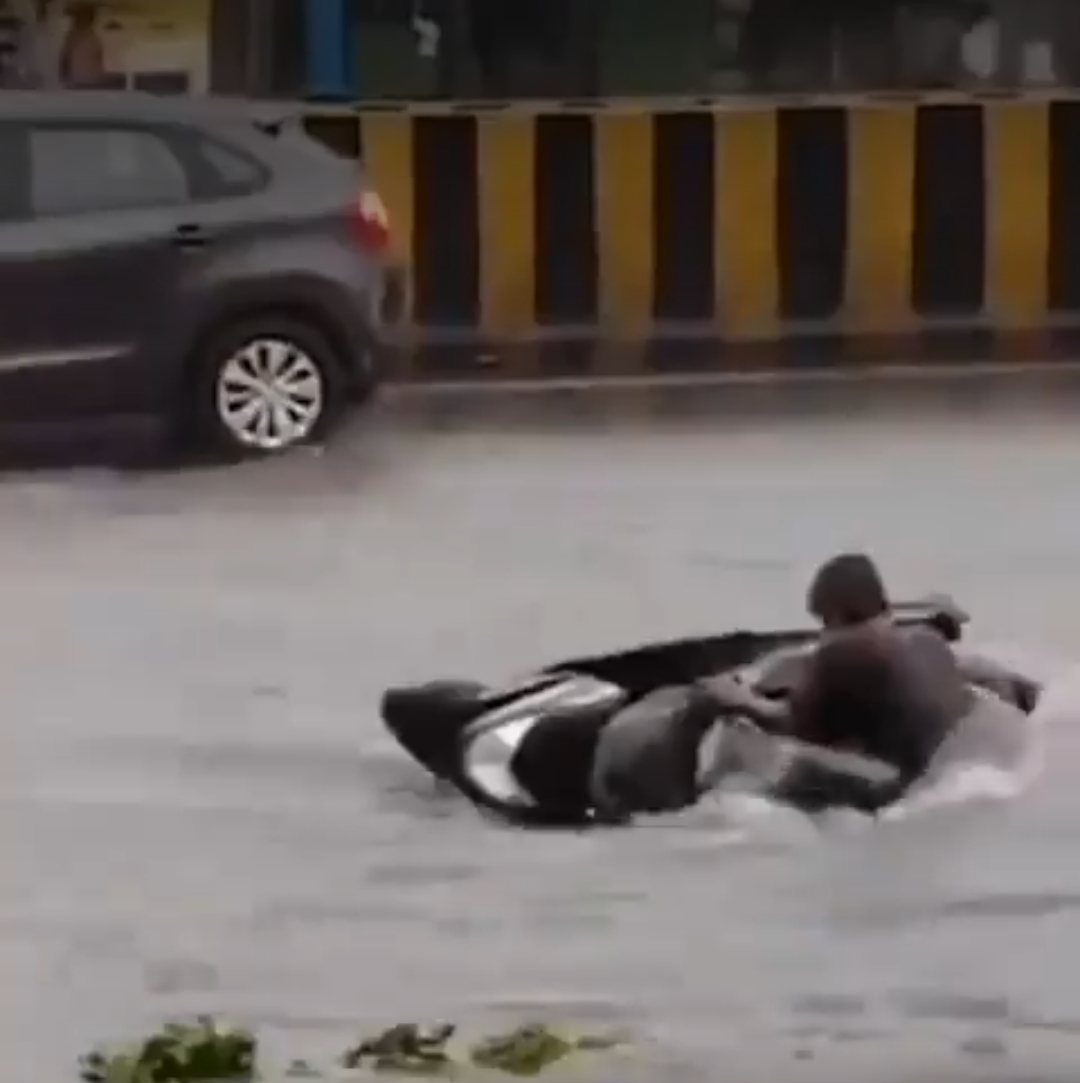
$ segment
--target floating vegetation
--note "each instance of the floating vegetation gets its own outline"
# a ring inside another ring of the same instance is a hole
[[[339,1060],[338,1078],[354,1079],[361,1073],[448,1077],[470,1068],[473,1075],[490,1072],[525,1077],[535,1076],[574,1053],[596,1052],[627,1045],[626,1039],[611,1035],[570,1035],[541,1024],[523,1025],[507,1033],[481,1038],[456,1054],[449,1046],[458,1031],[454,1024],[439,1024],[429,1027],[403,1022],[348,1048]],[[80,1060],[83,1083],[248,1083],[256,1079],[257,1040],[249,1030],[224,1026],[205,1016],[190,1024],[171,1023],[142,1042],[110,1051],[97,1049]],[[294,1061],[284,1073],[288,1079],[329,1079],[335,1076],[304,1061]]]
[[[600,1035],[572,1036],[561,1034],[541,1024],[521,1026],[508,1034],[485,1039],[473,1045],[469,1055],[471,1063],[478,1067],[492,1069],[520,1076],[533,1076],[575,1052],[612,1049],[621,1044],[617,1037]]]
[[[362,1041],[342,1055],[342,1065],[349,1070],[370,1065],[375,1071],[427,1075],[445,1074],[455,1066],[446,1046],[457,1028],[450,1024],[440,1024],[426,1031],[415,1024],[401,1023],[374,1037]]]
[[[80,1078],[86,1083],[190,1083],[250,1081],[255,1079],[256,1038],[246,1029],[221,1026],[209,1017],[199,1017],[194,1024],[172,1023],[140,1043],[114,1051],[94,1050],[80,1061]]]

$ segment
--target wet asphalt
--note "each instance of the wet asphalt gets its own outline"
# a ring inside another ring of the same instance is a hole
[[[0,547],[8,617],[0,634],[0,854],[0,1030],[10,1083],[74,1079],[74,1057],[95,1040],[137,1034],[166,1016],[215,1011],[258,1025],[271,1063],[332,1057],[356,1032],[407,1019],[456,1018],[467,1032],[536,1017],[634,1030],[638,1049],[589,1069],[598,1080],[758,1080],[1072,1079],[1080,1062],[1080,729],[1055,728],[1039,787],[1011,806],[893,828],[816,833],[784,815],[738,822],[714,805],[627,831],[586,836],[525,835],[489,824],[427,782],[382,733],[374,708],[385,684],[446,673],[498,679],[552,657],[683,633],[799,620],[804,582],[817,560],[844,546],[877,553],[898,594],[948,589],[975,614],[975,635],[1080,656],[1080,381],[1058,381],[691,389],[643,393],[391,397],[322,452],[227,469],[171,471],[11,463],[0,481]]]

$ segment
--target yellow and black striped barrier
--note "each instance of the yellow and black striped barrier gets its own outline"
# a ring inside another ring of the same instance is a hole
[[[1080,96],[989,98],[942,95],[663,104],[460,106],[313,112],[305,120],[312,134],[364,161],[388,208],[412,271],[413,327],[403,376],[628,374],[1001,359],[1049,359],[1079,347],[1080,263]]]

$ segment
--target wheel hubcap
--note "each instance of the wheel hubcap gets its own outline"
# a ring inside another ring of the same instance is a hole
[[[217,407],[220,419],[235,440],[243,446],[262,451],[279,450],[306,439],[315,427],[324,409],[324,381],[318,364],[296,344],[285,340],[267,338],[252,340],[228,359],[221,369],[217,384]]]

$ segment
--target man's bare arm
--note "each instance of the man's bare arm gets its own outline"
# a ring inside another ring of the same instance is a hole
[[[727,674],[712,678],[706,678],[699,682],[699,687],[712,697],[717,706],[723,711],[746,717],[770,733],[784,733],[789,731],[792,721],[792,714],[787,702],[759,695]]]
[[[1038,696],[1039,687],[1037,682],[985,655],[969,651],[954,651],[958,666],[965,680],[989,691],[1026,711],[1032,708]]]

